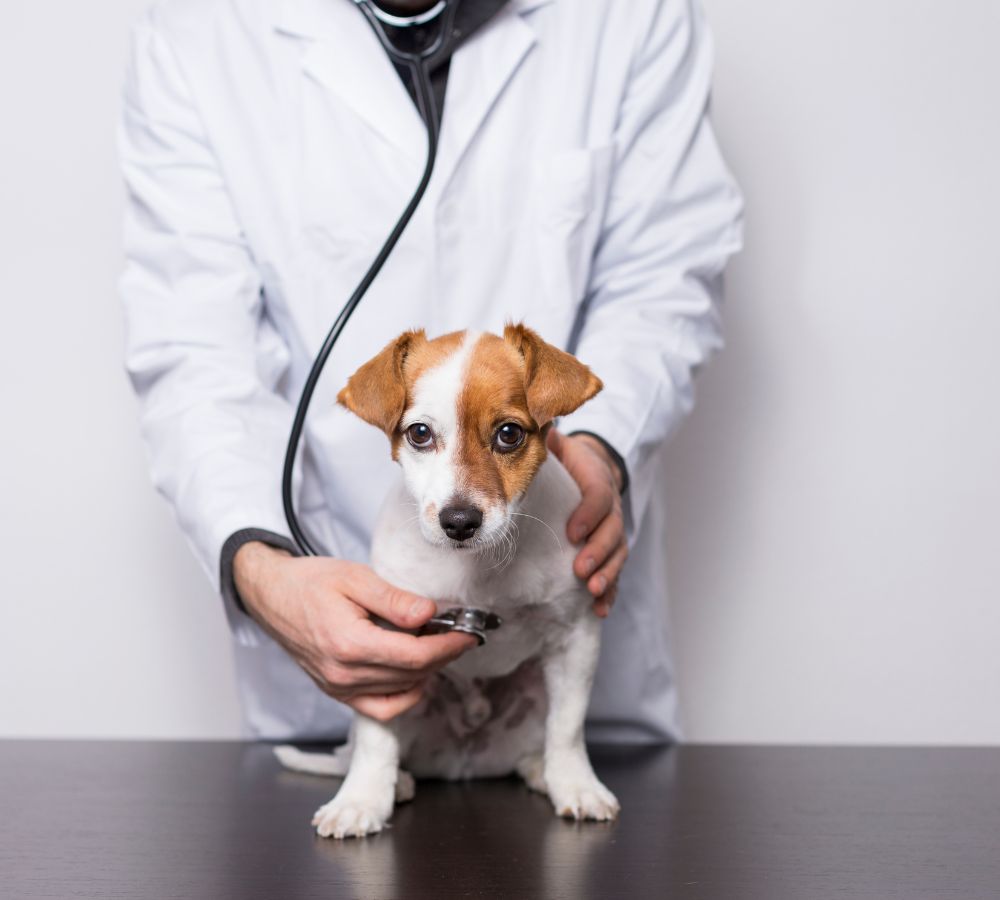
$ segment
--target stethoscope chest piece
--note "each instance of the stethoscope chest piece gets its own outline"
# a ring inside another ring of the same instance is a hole
[[[498,629],[502,624],[502,618],[494,613],[474,608],[454,607],[436,615],[421,629],[421,634],[436,634],[456,631],[470,634],[476,637],[481,645],[485,644],[487,639],[487,632]]]

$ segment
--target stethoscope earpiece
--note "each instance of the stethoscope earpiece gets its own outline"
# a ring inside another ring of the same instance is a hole
[[[371,9],[372,14],[382,22],[394,27],[403,28],[424,25],[434,20],[445,10],[448,4],[447,0],[441,0],[427,11],[410,16],[400,16],[389,12],[372,0],[354,0],[358,5],[367,6]]]

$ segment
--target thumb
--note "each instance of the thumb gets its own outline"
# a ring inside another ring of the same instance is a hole
[[[436,612],[436,604],[429,599],[397,587],[382,579],[366,566],[360,566],[361,575],[352,587],[352,600],[361,607],[397,626],[406,629],[418,628],[427,622]]]

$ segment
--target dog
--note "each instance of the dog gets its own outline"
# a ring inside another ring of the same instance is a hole
[[[432,678],[418,706],[386,723],[357,714],[347,743],[334,754],[309,754],[287,746],[275,750],[283,765],[299,771],[347,776],[334,798],[316,812],[312,822],[320,836],[342,838],[379,832],[389,820],[395,803],[414,797],[414,776],[453,779],[519,774],[532,790],[547,794],[558,816],[609,821],[619,814],[619,802],[594,774],[584,742],[584,720],[599,652],[600,626],[587,590],[571,571],[575,550],[560,537],[581,496],[576,483],[545,445],[554,418],[570,413],[601,390],[601,381],[575,357],[549,344],[524,325],[509,324],[502,334],[455,332],[430,340],[422,330],[406,331],[350,377],[337,402],[386,433],[403,476],[384,501],[373,537],[372,566],[380,578],[436,601],[440,610],[471,606],[500,616],[503,623],[483,645],[467,652]]]

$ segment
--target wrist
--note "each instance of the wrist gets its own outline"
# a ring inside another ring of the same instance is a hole
[[[262,585],[269,579],[274,568],[282,559],[292,557],[288,551],[254,539],[241,545],[233,558],[233,582],[240,597],[250,612],[258,608]]]

